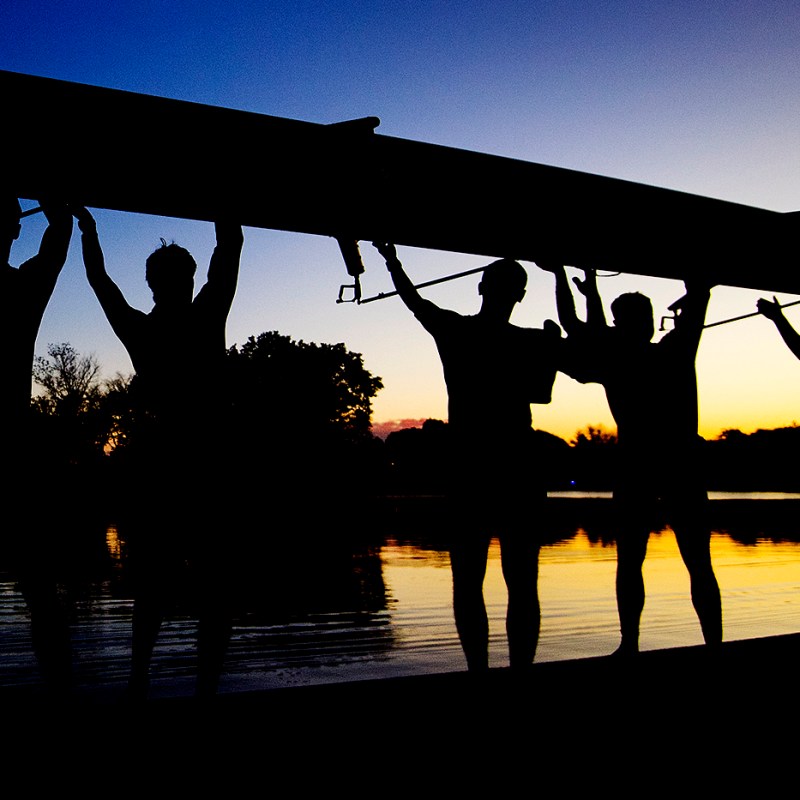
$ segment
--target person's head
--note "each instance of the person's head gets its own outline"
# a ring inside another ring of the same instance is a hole
[[[527,273],[520,263],[511,259],[501,259],[490,264],[484,269],[482,277],[478,287],[479,294],[483,297],[484,301],[506,303],[511,307],[522,300],[525,294],[527,279]]]
[[[655,330],[652,303],[648,297],[638,292],[624,293],[616,298],[611,305],[614,326],[626,339],[639,342],[649,342],[653,337]]]
[[[4,196],[0,198],[0,242],[3,249],[2,256],[7,260],[13,241],[18,238],[21,230],[21,208],[19,200],[15,197]]]
[[[146,280],[153,294],[153,298],[156,303],[163,302],[191,302],[194,290],[194,277],[196,270],[196,262],[190,253],[184,248],[174,243],[168,244],[162,238],[161,245],[148,258],[146,262]]]

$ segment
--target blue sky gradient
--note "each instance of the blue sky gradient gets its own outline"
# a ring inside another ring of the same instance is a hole
[[[800,210],[800,6],[795,2],[365,2],[94,2],[4,2],[0,8],[0,68],[8,70],[324,123],[378,115],[380,133],[491,153],[647,183],[781,211]],[[272,329],[307,341],[346,342],[386,384],[375,406],[375,421],[446,416],[446,397],[434,344],[397,299],[361,306],[335,304],[340,283],[348,282],[335,241],[320,237],[247,228],[240,286],[228,326],[229,344]],[[712,436],[725,427],[750,429],[793,423],[800,405],[800,368],[766,320],[758,318],[707,331],[698,358],[702,434]],[[162,237],[181,243],[196,255],[201,280],[213,245],[213,227],[206,223],[97,211],[109,271],[135,306],[148,310],[152,303],[144,281],[144,260]],[[43,353],[48,342],[69,341],[82,352],[96,354],[106,375],[130,371],[130,362],[103,317],[83,275],[76,232],[71,255],[47,313],[36,352]],[[559,376],[552,405],[534,409],[534,424],[568,438],[586,424],[612,424],[602,391]],[[399,253],[413,279],[420,281],[481,265],[479,257],[404,249]],[[520,325],[536,325],[556,316],[551,277],[529,265],[529,292],[513,319]],[[677,282],[624,276],[600,281],[606,300],[635,288],[652,296],[658,316],[683,290]],[[759,293],[719,286],[713,291],[709,321],[751,312]],[[465,313],[477,311],[476,277],[428,290],[432,300]],[[363,242],[365,295],[391,288],[380,258]],[[32,217],[11,254],[17,264],[37,249],[43,221]],[[354,176],[375,199],[392,190],[367,173]],[[153,191],[170,178],[168,163],[153,164]],[[80,120],[54,120],[53,137],[62,125],[80,125]],[[198,152],[208,145],[197,131]]]

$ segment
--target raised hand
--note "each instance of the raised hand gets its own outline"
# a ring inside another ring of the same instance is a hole
[[[96,231],[96,223],[90,212],[84,207],[71,205],[69,208],[72,214],[77,220],[79,229],[84,233],[87,233]]]
[[[772,302],[764,298],[760,298],[757,302],[757,311],[761,314],[774,322],[781,318],[783,314],[781,307],[777,299],[773,296]]]
[[[573,278],[573,282],[582,295],[587,296],[591,293],[596,291],[596,271],[592,269],[585,269],[583,280],[577,277]]]
[[[62,223],[66,224],[68,221],[71,226],[71,216],[69,207],[67,204],[44,199],[39,199],[39,205],[49,225]]]
[[[400,264],[396,251],[395,245],[390,243],[372,242],[373,245],[384,258],[388,267],[391,269],[391,267]]]
[[[536,266],[544,271],[555,274],[564,269],[560,261],[544,258],[545,259],[535,261]]]

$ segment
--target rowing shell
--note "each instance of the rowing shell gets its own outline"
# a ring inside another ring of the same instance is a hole
[[[715,283],[774,292],[800,293],[797,249],[799,213],[782,213],[599,175],[378,134],[376,117],[326,125],[15,73],[0,70],[0,89],[15,140],[5,169],[8,189],[21,198],[59,197],[91,207],[212,221],[227,217],[244,225],[362,241],[389,241],[401,245],[530,261],[553,257],[568,265],[676,279],[697,278]]]

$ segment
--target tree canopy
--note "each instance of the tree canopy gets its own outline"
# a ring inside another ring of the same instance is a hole
[[[34,361],[32,371],[33,381],[42,388],[42,392],[36,395],[33,400],[34,406],[45,413],[56,415],[74,415],[88,410],[94,405],[101,393],[100,366],[93,356],[81,356],[69,343],[51,344],[47,348],[47,357],[37,356]]]
[[[383,385],[381,378],[372,375],[364,366],[361,354],[349,351],[344,344],[320,344],[298,341],[274,331],[250,337],[242,346],[235,345],[228,350],[228,357],[234,408],[237,414],[244,413],[255,429],[266,425],[284,432],[287,426],[293,430],[293,436],[335,436],[354,441],[370,436],[372,400]]]
[[[232,462],[225,466],[232,479],[246,491],[270,488],[271,495],[326,492],[437,493],[442,489],[442,454],[448,438],[447,422],[428,419],[421,428],[407,428],[390,434],[385,443],[371,434],[372,403],[383,381],[365,368],[362,356],[340,344],[315,344],[270,331],[251,337],[226,352]],[[37,464],[57,469],[81,467],[101,468],[108,454],[110,465],[132,463],[138,444],[146,438],[154,419],[133,375],[101,380],[99,365],[93,356],[82,356],[69,343],[49,344],[46,357],[36,357],[32,374],[38,390],[32,400],[31,450],[37,454]],[[709,489],[798,491],[797,477],[786,465],[792,461],[800,435],[800,427],[794,426],[746,434],[733,428],[704,444]],[[538,454],[546,473],[548,488],[611,489],[617,446],[616,435],[596,425],[579,430],[570,444],[543,431],[536,431]],[[175,446],[204,432],[183,429],[176,433]]]
[[[239,441],[237,461],[250,480],[269,480],[270,485],[289,493],[303,492],[313,487],[318,493],[324,487],[335,493],[350,481],[354,488],[364,488],[363,480],[350,477],[359,464],[377,459],[380,442],[371,435],[372,400],[383,385],[381,378],[372,375],[364,366],[361,354],[349,351],[344,344],[321,344],[299,341],[271,330],[249,339],[242,346],[235,345],[228,350],[228,364],[235,435]],[[374,477],[374,469],[360,470]]]

